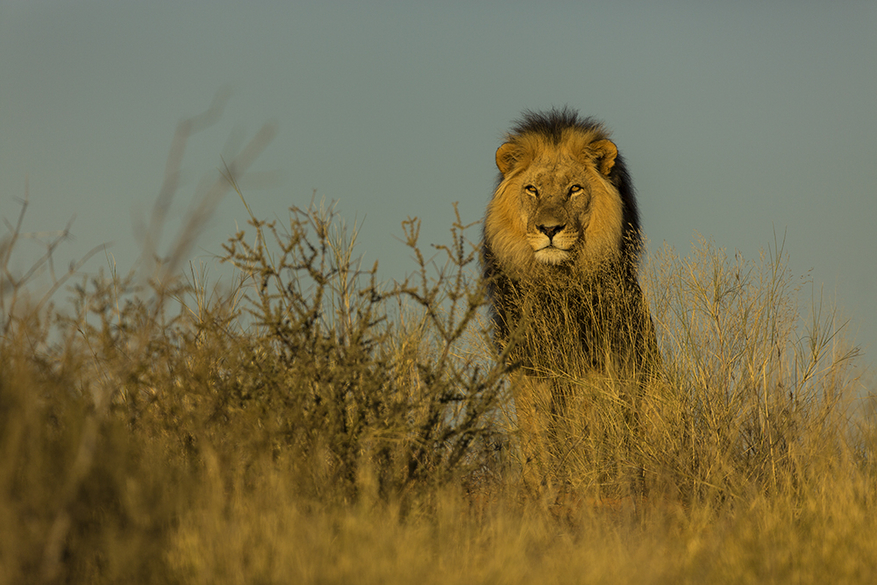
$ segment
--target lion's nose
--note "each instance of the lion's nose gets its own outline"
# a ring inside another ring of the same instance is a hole
[[[554,236],[565,228],[565,224],[556,224],[552,225],[537,225],[537,229],[544,234],[551,240]]]

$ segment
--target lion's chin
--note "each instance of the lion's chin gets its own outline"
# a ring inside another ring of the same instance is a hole
[[[535,252],[535,257],[538,262],[544,264],[557,265],[562,263],[569,259],[571,255],[569,251],[564,250],[551,246],[543,248]]]

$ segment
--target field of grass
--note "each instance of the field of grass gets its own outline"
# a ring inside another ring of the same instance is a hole
[[[166,258],[124,276],[112,270],[81,278],[78,265],[62,276],[51,271],[51,253],[26,269],[15,264],[19,227],[11,226],[0,247],[0,584],[47,583],[877,583],[877,475],[874,401],[857,377],[855,350],[844,343],[842,322],[787,270],[781,244],[751,262],[704,240],[686,258],[667,248],[653,251],[641,274],[663,352],[663,381],[648,391],[636,430],[622,424],[610,391],[590,396],[589,428],[608,429],[586,445],[591,457],[570,490],[536,493],[522,483],[518,436],[504,365],[492,355],[485,325],[485,295],[477,274],[477,226],[452,225],[450,243],[421,254],[417,220],[406,222],[402,231],[421,268],[405,282],[388,283],[356,260],[355,226],[346,230],[332,208],[292,209],[285,225],[251,220],[249,228],[228,240],[225,259],[240,277],[229,291],[210,287],[205,270],[180,275],[186,239]],[[648,492],[632,496],[613,483],[615,470],[632,464],[643,470]],[[52,276],[48,294],[33,284],[41,268]]]

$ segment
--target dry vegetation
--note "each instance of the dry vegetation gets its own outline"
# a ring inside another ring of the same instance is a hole
[[[404,235],[420,265],[407,282],[387,284],[355,259],[355,228],[346,230],[331,208],[292,209],[286,225],[252,221],[224,247],[240,278],[231,290],[211,289],[203,271],[175,277],[188,245],[186,237],[149,274],[78,276],[79,266],[53,278],[49,293],[67,289],[69,298],[60,308],[35,293],[34,279],[60,241],[50,241],[47,255],[31,268],[15,272],[20,221],[0,242],[0,583],[775,583],[876,582],[877,532],[875,525],[875,421],[855,377],[855,351],[845,345],[836,315],[816,301],[807,315],[800,315],[803,282],[789,274],[781,247],[751,263],[702,241],[686,259],[665,248],[652,255],[643,275],[663,353],[664,377],[644,396],[636,428],[625,423],[610,391],[591,390],[588,414],[577,423],[588,437],[575,489],[535,495],[522,487],[513,412],[509,412],[505,367],[490,357],[483,325],[485,297],[474,266],[473,228],[455,222],[449,245],[421,254],[416,219],[404,224]],[[646,497],[613,497],[611,466],[642,466],[648,491]],[[223,180],[233,187],[242,161],[238,157]]]

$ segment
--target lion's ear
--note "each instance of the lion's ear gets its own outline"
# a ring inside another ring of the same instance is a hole
[[[616,145],[609,140],[600,140],[591,144],[590,147],[595,156],[598,168],[601,173],[608,176],[615,163],[618,152]]]
[[[505,176],[513,169],[518,161],[519,155],[519,150],[515,144],[511,142],[507,142],[500,146],[496,153],[496,164],[501,173]]]

